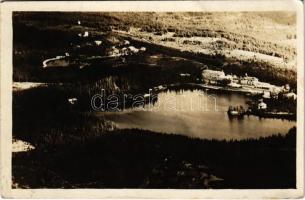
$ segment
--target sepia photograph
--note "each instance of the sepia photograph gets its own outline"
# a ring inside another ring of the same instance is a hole
[[[298,45],[304,36],[299,30],[296,6],[296,1],[292,1],[292,9],[236,11],[228,10],[180,10],[164,11],[128,10],[124,11],[52,10],[11,10],[11,30],[11,58],[11,74],[5,75],[11,82],[8,92],[11,97],[11,135],[6,142],[10,143],[10,174],[9,187],[13,190],[52,189],[148,189],[174,189],[204,191],[216,191],[225,189],[296,190],[303,188],[303,177],[298,178],[298,170],[303,171],[303,160],[297,157],[297,152],[303,153],[303,143],[298,143],[298,137],[303,137],[304,106],[299,101],[304,101],[303,63]]]

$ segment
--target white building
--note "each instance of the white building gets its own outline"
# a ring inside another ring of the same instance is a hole
[[[263,95],[262,97],[266,99],[270,99],[271,97],[271,92],[269,91],[265,91],[264,90]]]
[[[69,97],[68,102],[73,105],[77,103],[78,99],[77,101],[77,98],[70,98]]]
[[[89,36],[89,32],[87,31],[85,31],[84,34],[80,33],[77,35],[80,37],[88,37]]]
[[[139,49],[138,49],[133,46],[129,46],[128,49],[133,53],[138,53],[139,51]]]
[[[89,36],[89,32],[87,31],[85,31],[83,37],[88,37]]]
[[[146,51],[146,47],[142,47],[141,46],[140,51]]]
[[[267,108],[267,104],[263,102],[260,102],[258,105],[258,110],[266,110]]]
[[[99,40],[95,40],[97,41],[94,41],[96,45],[96,46],[100,46],[102,43],[103,42]]]

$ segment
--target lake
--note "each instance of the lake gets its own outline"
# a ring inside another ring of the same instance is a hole
[[[246,116],[242,119],[232,118],[228,118],[227,111],[229,106],[242,106],[246,109],[249,98],[245,94],[231,93],[219,94],[212,91],[192,90],[184,90],[172,91],[168,90],[157,94],[157,102],[154,104],[148,104],[141,108],[132,108],[119,112],[108,112],[103,114],[106,120],[112,121],[116,124],[117,128],[123,129],[128,128],[136,128],[165,133],[169,133],[185,135],[191,137],[214,139],[235,139],[256,138],[268,136],[275,134],[286,134],[290,128],[296,125],[295,121],[291,121],[279,119],[273,119],[261,118],[254,116]]]

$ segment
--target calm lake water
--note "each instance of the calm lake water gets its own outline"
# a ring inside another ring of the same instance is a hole
[[[230,119],[227,114],[228,107],[241,105],[246,108],[246,102],[249,98],[242,94],[216,94],[212,92],[204,92],[200,90],[181,90],[179,91],[168,91],[157,94],[158,100],[154,105],[150,104],[142,108],[127,109],[121,112],[112,112],[103,114],[107,120],[114,121],[118,128],[139,128],[158,132],[180,134],[192,137],[206,138],[211,139],[233,139],[256,138],[263,136],[267,136],[278,133],[282,134],[286,134],[290,128],[296,125],[295,121],[291,121],[278,119],[273,119],[259,118],[255,116],[246,116],[242,119]]]

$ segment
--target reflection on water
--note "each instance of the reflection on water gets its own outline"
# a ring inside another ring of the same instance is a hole
[[[198,90],[191,91],[187,90],[182,90],[178,91],[168,91],[158,94],[158,101],[153,104],[147,105],[143,108],[133,109],[126,110],[122,112],[104,113],[106,119],[115,122],[118,128],[138,128],[150,130],[158,132],[182,134],[192,137],[222,139],[234,139],[255,138],[279,133],[284,134],[295,125],[294,121],[283,120],[279,119],[261,119],[255,116],[246,116],[242,119],[230,119],[227,114],[227,110],[230,105],[247,107],[246,103],[247,97],[241,94],[217,94],[210,92],[205,92]]]

